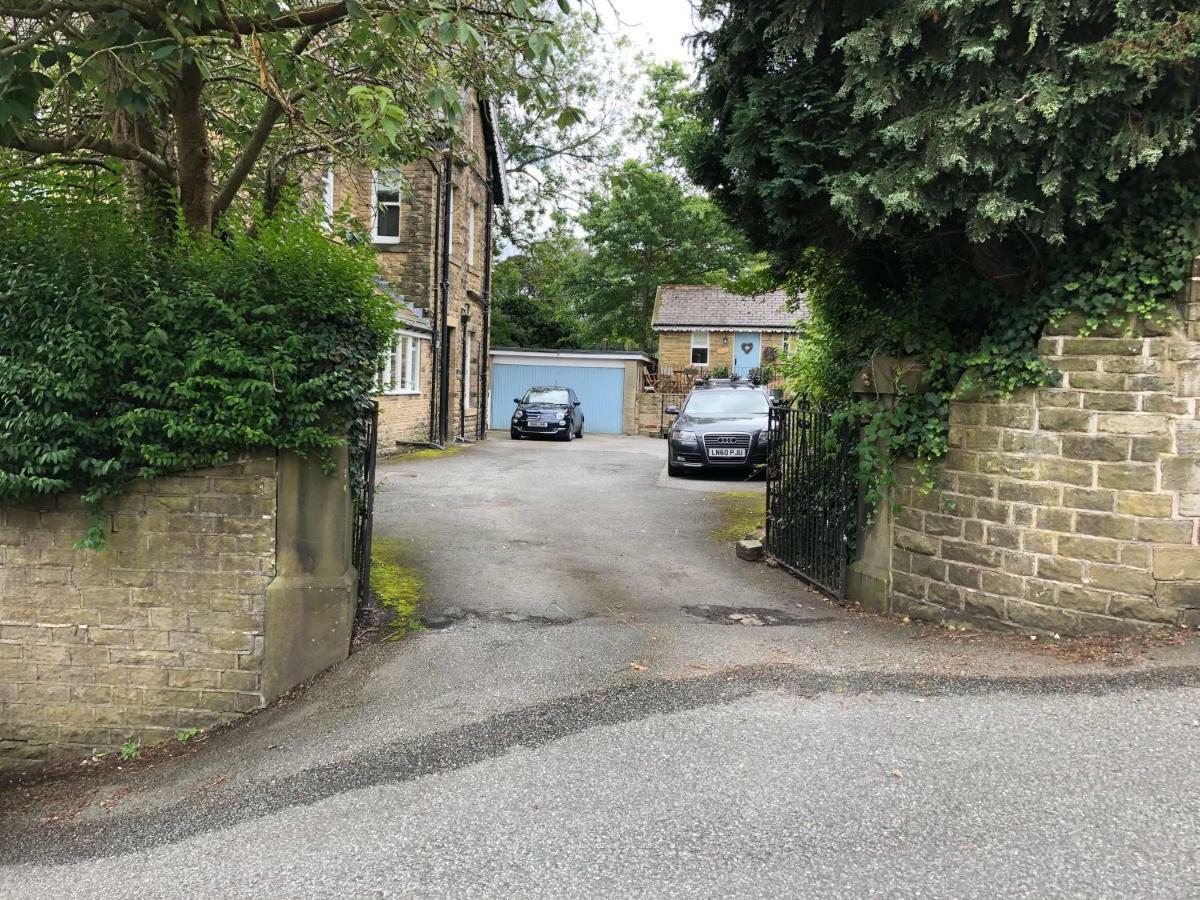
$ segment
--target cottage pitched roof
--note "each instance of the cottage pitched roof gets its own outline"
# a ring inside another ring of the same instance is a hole
[[[734,294],[717,287],[700,285],[664,285],[659,288],[652,325],[657,331],[717,330],[794,331],[796,320],[806,320],[810,315],[801,297],[795,308],[790,308],[788,293],[780,291],[750,296]]]

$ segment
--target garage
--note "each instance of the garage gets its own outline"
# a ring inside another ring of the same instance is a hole
[[[491,351],[492,385],[490,420],[492,429],[509,429],[515,399],[534,386],[559,386],[573,388],[582,404],[587,431],[612,434],[635,433],[636,425],[633,404],[652,360],[644,354],[633,352],[544,351],[495,349]]]

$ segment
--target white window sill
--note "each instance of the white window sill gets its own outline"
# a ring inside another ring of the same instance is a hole
[[[399,244],[402,239],[398,236],[387,236],[373,235],[373,243],[382,245],[385,244],[390,245]]]
[[[383,392],[380,396],[419,396],[422,392],[419,390],[392,390]]]

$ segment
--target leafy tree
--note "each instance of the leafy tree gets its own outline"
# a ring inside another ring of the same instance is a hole
[[[516,99],[528,102],[504,105],[500,113],[500,128],[507,156],[506,163],[511,196],[501,212],[500,231],[505,241],[522,248],[582,206],[591,185],[619,158],[632,109],[628,87],[635,74],[628,68],[628,39],[611,37],[604,31],[602,19],[592,11],[554,17],[551,22],[560,48],[547,59],[520,63]]]
[[[577,287],[585,337],[598,342],[631,343],[644,348],[653,345],[653,333],[650,327],[658,285],[672,283],[720,283],[739,268],[745,249],[740,235],[731,229],[720,210],[705,196],[688,191],[678,179],[645,163],[629,160],[608,172],[601,186],[592,194],[579,222],[591,254],[580,270]]]
[[[0,147],[13,152],[20,166],[85,165],[124,170],[139,200],[164,221],[176,201],[192,234],[206,233],[231,208],[251,175],[286,166],[309,154],[365,159],[420,155],[462,115],[461,88],[471,86],[486,96],[500,96],[518,87],[546,64],[559,43],[547,14],[570,8],[566,0],[480,0],[469,5],[445,0],[269,0],[47,0],[0,3]]]
[[[835,5],[818,0],[702,0],[701,85],[697,100],[705,126],[687,144],[688,171],[806,293],[813,318],[803,349],[790,362],[794,386],[831,398],[845,397],[848,374],[875,352],[920,356],[933,392],[901,398],[894,409],[856,408],[868,421],[859,461],[869,469],[894,456],[936,457],[947,449],[946,409],[961,384],[984,382],[1003,393],[1053,377],[1035,349],[1045,322],[1078,311],[1083,331],[1162,311],[1181,287],[1199,243],[1194,224],[1200,217],[1200,194],[1191,188],[1197,172],[1196,111],[1200,103],[1200,14],[1193,3],[1168,0],[966,0],[948,4],[869,2]]]
[[[704,0],[700,10],[714,22],[700,37],[703,105],[713,126],[697,143],[691,171],[712,190],[758,243],[797,263],[800,250],[816,242],[831,248],[911,238],[934,239],[970,260],[976,271],[1007,291],[1024,289],[1044,276],[1046,247],[1066,241],[1072,228],[1085,227],[1121,204],[1120,187],[1142,170],[1191,171],[1194,166],[1200,20],[1194,4],[1169,0],[976,0],[940,6],[916,3],[830,4],[817,0]]]
[[[564,226],[533,241],[521,252],[499,261],[495,266],[493,282],[492,344],[496,346],[555,349],[578,346],[577,319],[574,312],[575,290],[579,272],[587,257],[582,242]]]

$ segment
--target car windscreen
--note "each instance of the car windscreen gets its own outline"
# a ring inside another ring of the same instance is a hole
[[[524,395],[523,403],[568,405],[570,401],[568,391],[561,389],[531,389]]]
[[[706,416],[767,414],[769,407],[768,400],[764,394],[755,390],[726,390],[724,391],[697,391],[688,399],[684,412],[690,415]]]

